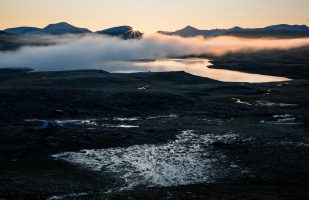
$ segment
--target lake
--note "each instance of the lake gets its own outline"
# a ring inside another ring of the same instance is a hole
[[[271,76],[258,74],[254,74],[235,71],[229,70],[218,69],[214,69],[210,68],[212,64],[210,60],[206,59],[194,58],[188,59],[166,59],[151,61],[132,61],[124,63],[127,66],[121,70],[111,72],[125,73],[140,72],[145,72],[149,71],[154,72],[162,72],[179,71],[183,71],[193,75],[212,79],[225,82],[245,82],[254,83],[277,82],[287,81],[292,80],[284,77]]]

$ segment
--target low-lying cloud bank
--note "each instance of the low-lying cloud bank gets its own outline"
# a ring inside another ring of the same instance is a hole
[[[17,51],[7,52],[0,52],[0,68],[7,67],[27,67],[39,70],[62,70],[96,68],[104,69],[104,65],[109,62],[114,61],[141,59],[156,59],[165,58],[171,56],[180,56],[196,54],[207,54],[222,55],[231,52],[249,51],[272,50],[281,50],[295,48],[309,45],[309,38],[287,39],[248,39],[233,37],[220,37],[209,39],[205,39],[201,37],[189,38],[183,38],[176,36],[168,36],[157,34],[147,36],[141,40],[122,40],[115,38],[97,35],[96,36],[90,35],[82,37],[67,36],[46,38],[56,44],[48,46],[42,46],[38,47],[30,46],[23,47]]]

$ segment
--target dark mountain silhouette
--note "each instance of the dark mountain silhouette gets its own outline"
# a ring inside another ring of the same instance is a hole
[[[11,28],[4,30],[7,34],[8,33],[16,35],[23,35],[32,34],[37,32],[41,30],[40,28],[32,27],[18,27],[14,28]]]
[[[51,35],[72,34],[81,34],[92,33],[91,31],[85,28],[82,28],[76,27],[65,22],[59,22],[61,23],[51,24],[49,25],[44,28],[28,27],[22,27],[10,28],[3,31],[6,33],[16,35],[37,35],[46,34]],[[144,36],[143,35],[140,31],[134,30],[134,28],[130,26],[118,26],[120,27],[115,27],[95,32],[98,34],[102,34],[112,36],[119,37],[123,39],[140,39]]]
[[[0,31],[0,35],[9,35],[9,34],[3,31]]]
[[[171,32],[159,31],[159,33],[169,35],[176,35],[184,37],[190,37],[199,36],[210,37],[217,36],[223,34],[228,30],[224,29],[220,29],[204,30],[200,30],[191,26],[188,26],[183,29],[175,31],[176,32]],[[234,30],[237,28],[235,27],[236,28],[231,28]]]
[[[65,22],[59,22],[61,23],[51,24],[42,29],[34,27],[21,27],[11,28],[4,30],[7,33],[18,35],[25,35],[44,34],[58,35],[63,34],[79,34],[88,33],[92,32],[87,29],[83,28],[79,28],[69,24]]]
[[[282,24],[278,25],[274,25],[263,28],[266,30],[272,30],[285,31],[289,31],[304,32],[308,32],[309,28],[305,25],[293,25]]]
[[[181,35],[192,36],[198,34],[200,34],[201,31],[191,26],[188,26],[183,29],[176,31],[176,33]]]
[[[85,28],[79,28],[69,24],[65,22],[59,22],[61,23],[51,24],[47,26],[39,32],[43,33],[56,35],[61,34],[77,34],[90,33],[91,31]]]
[[[120,27],[115,27],[107,29],[101,31],[97,31],[96,33],[101,34],[112,36],[119,37],[123,39],[141,39],[143,37],[143,33],[140,32],[136,30],[134,30],[134,28],[130,26],[118,26]]]
[[[204,30],[200,30],[190,26],[187,26],[186,28],[173,32],[158,31],[159,33],[169,35],[176,35],[184,37],[188,37],[199,36],[208,37],[223,36],[221,35],[229,36],[252,37],[280,37],[278,38],[285,37],[309,37],[309,27],[302,25],[293,25],[281,24],[279,25],[274,25],[263,28],[246,28],[236,27],[229,29],[220,29]]]

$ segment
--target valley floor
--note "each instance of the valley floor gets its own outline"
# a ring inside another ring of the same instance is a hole
[[[308,64],[302,74],[279,74],[295,79],[289,82],[260,84],[240,83],[224,83],[197,77],[182,72],[160,73],[113,74],[92,70],[60,72],[31,72],[20,70],[0,70],[0,199],[188,199],[309,199],[309,158],[309,114],[305,111],[309,110],[309,81],[306,77],[308,70]]]

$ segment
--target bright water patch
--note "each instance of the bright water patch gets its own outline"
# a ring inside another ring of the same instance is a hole
[[[303,124],[299,122],[296,122],[296,118],[289,114],[285,114],[283,115],[274,115],[273,118],[275,120],[267,121],[263,120],[259,123],[266,124],[284,125],[292,125]]]
[[[251,102],[240,100],[242,99],[235,98],[231,98],[231,100],[235,101],[235,103],[239,104],[243,104],[249,106],[253,106],[270,107],[293,107],[298,106],[297,104],[281,103],[277,103],[266,101],[256,101],[251,103]]]
[[[252,104],[248,102],[246,102],[236,98],[232,98],[230,99],[235,101],[235,103],[247,105],[251,106]]]
[[[133,125],[128,125],[123,124],[119,125],[106,125],[106,127],[113,128],[139,128],[139,126]]]
[[[268,76],[269,75],[254,74],[241,72],[229,70],[217,69],[209,68],[212,64],[209,59],[195,58],[189,58],[187,59],[166,59],[147,62],[143,61],[143,62],[134,61],[136,62],[131,62],[133,70],[139,69],[146,72],[150,71],[155,72],[183,71],[196,76],[204,77],[209,78],[215,80],[226,82],[244,82],[253,83],[276,82],[289,81],[292,80],[284,77]],[[130,69],[130,67],[127,68]]]
[[[257,106],[272,107],[293,107],[297,106],[297,104],[281,103],[277,103],[266,101],[257,101],[256,104]]]
[[[122,117],[116,117],[115,116],[114,121],[137,121],[141,119],[138,117],[132,117],[128,118]]]
[[[149,86],[147,85],[142,87],[136,88],[139,90],[145,90],[149,89]]]
[[[56,196],[57,195],[47,198],[47,200],[69,200],[84,196],[88,195],[86,194],[88,193],[70,193],[72,194],[68,194]]]
[[[235,163],[228,162],[226,156],[210,147],[210,145],[216,142],[227,143],[233,143],[238,140],[238,136],[233,134],[221,135],[215,135],[211,134],[203,135],[198,134],[193,131],[184,131],[176,137],[176,139],[165,144],[156,145],[152,144],[137,145],[126,148],[115,148],[96,150],[82,150],[78,152],[68,152],[52,156],[55,158],[63,160],[90,170],[96,171],[103,174],[108,174],[118,179],[121,184],[111,190],[123,190],[132,189],[139,186],[149,187],[162,186],[171,186],[195,184],[198,183],[213,182],[218,178],[222,178],[232,169],[239,168]]]
[[[112,117],[108,118],[88,119],[65,119],[61,120],[57,119],[51,119],[47,120],[43,119],[26,119],[25,122],[30,126],[33,128],[39,129],[60,128],[86,128],[90,130],[91,130],[102,127],[113,128],[137,128],[139,127],[138,122],[142,120],[156,120],[165,119],[172,120],[176,118],[178,118],[178,116],[174,114],[171,114],[167,115],[161,115],[145,117]]]
[[[52,120],[34,119],[26,119],[25,122],[30,123],[39,128],[45,129],[49,128],[58,127],[65,128],[81,126],[88,126],[86,127],[93,126],[98,126],[98,125],[95,119],[78,119],[71,120],[73,119],[59,120]]]
[[[145,118],[148,120],[157,119],[161,119],[170,118],[171,119],[178,118],[178,115],[172,114],[168,115],[164,115],[150,116]]]

